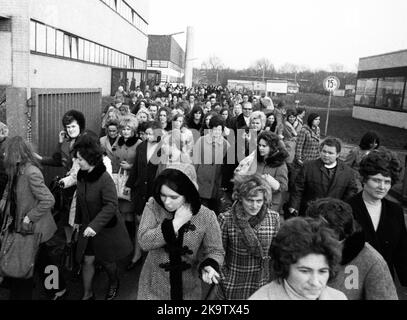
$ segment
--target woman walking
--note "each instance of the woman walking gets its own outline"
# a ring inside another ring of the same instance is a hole
[[[8,138],[4,149],[4,164],[8,179],[8,183],[5,189],[3,196],[7,204],[3,209],[5,214],[10,215],[12,219],[11,226],[11,230],[17,232],[30,231],[40,234],[40,250],[48,253],[46,242],[51,239],[57,229],[51,210],[55,202],[55,200],[49,189],[46,187],[43,176],[40,170],[38,161],[34,154],[31,145],[18,135],[12,138]],[[34,283],[34,277],[26,279],[10,278],[10,300],[31,300]],[[65,283],[61,283],[61,287],[65,288]]]
[[[139,283],[138,299],[145,300],[186,300],[193,299],[197,300],[202,298],[202,284],[200,277],[207,284],[218,283],[219,275],[219,270],[224,258],[220,229],[214,212],[201,205],[199,196],[195,170],[192,165],[180,164],[164,170],[157,178],[154,183],[153,197],[149,201],[144,210],[140,224],[139,237],[139,242],[142,249],[149,252],[141,272]]]
[[[220,214],[219,218],[222,235],[223,246],[225,250],[225,260],[222,270],[222,279],[220,284],[217,288],[217,299],[246,299],[262,286],[270,282],[270,246],[279,229],[280,222],[278,213],[269,208],[272,196],[267,181],[259,175],[250,175],[236,178],[234,187],[233,196],[235,202],[230,210]]]
[[[80,169],[77,175],[77,202],[75,224],[79,225],[79,236],[76,255],[78,263],[82,263],[83,296],[82,300],[95,300],[92,284],[95,271],[94,263],[96,258],[100,262],[108,274],[109,284],[105,300],[112,300],[118,295],[119,283],[116,261],[129,255],[132,249],[132,245],[121,216],[118,209],[118,202],[116,188],[111,177],[107,172],[102,160],[103,152],[94,139],[84,136],[75,146],[74,153],[78,161]]]

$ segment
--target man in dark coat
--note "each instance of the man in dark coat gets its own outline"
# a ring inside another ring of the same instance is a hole
[[[357,187],[353,171],[350,167],[338,159],[341,151],[341,142],[336,138],[327,137],[321,144],[320,149],[320,158],[315,160],[305,162],[296,178],[294,189],[291,195],[288,208],[291,215],[304,215],[308,202],[319,198],[330,197],[339,199],[344,201],[348,200],[357,193]]]
[[[407,287],[407,233],[403,210],[401,206],[384,198],[392,186],[397,182],[401,170],[401,166],[397,156],[386,150],[374,150],[363,158],[360,164],[359,172],[362,179],[363,190],[349,200],[355,218],[361,226],[364,232],[366,240],[381,254],[386,261],[393,276],[395,270],[402,286]]]
[[[250,127],[250,115],[251,115],[253,111],[253,107],[251,103],[249,102],[245,102],[247,103],[242,103],[242,108],[243,112],[238,116],[236,117],[235,126],[235,131],[239,129],[249,129]]]

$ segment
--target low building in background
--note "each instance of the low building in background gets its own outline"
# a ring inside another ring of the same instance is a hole
[[[185,52],[177,42],[171,35],[149,35],[148,38],[147,69],[150,71],[160,72],[160,83],[167,83],[177,84],[182,83],[185,70]],[[150,82],[149,84],[151,88]]]
[[[353,111],[353,117],[364,120],[407,129],[407,90],[406,86],[407,72],[407,50],[404,50],[395,52],[360,58],[357,79],[356,90]]]

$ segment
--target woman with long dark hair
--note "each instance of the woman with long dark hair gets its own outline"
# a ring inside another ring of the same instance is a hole
[[[257,173],[263,176],[268,182],[272,191],[272,210],[279,212],[282,203],[282,192],[287,191],[288,189],[288,169],[285,161],[288,157],[288,153],[277,135],[269,131],[262,131],[257,138],[257,148],[247,157],[240,162],[238,167],[235,170],[235,174],[240,175],[249,175]]]
[[[3,199],[6,199],[4,208],[2,208],[5,214],[2,218],[6,216],[11,216],[11,220],[10,230],[17,232],[29,231],[41,234],[41,246],[40,250],[47,250],[46,242],[51,239],[57,229],[51,210],[55,202],[54,198],[50,191],[45,184],[43,176],[38,161],[30,144],[20,136],[17,136],[7,139],[4,151],[4,161],[5,171],[8,177],[8,182],[3,195]],[[34,283],[33,277],[26,279],[10,278],[10,300],[31,300]],[[65,291],[65,283],[61,283],[61,285]]]

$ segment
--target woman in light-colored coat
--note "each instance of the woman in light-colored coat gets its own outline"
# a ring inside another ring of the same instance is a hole
[[[197,300],[202,299],[202,283],[200,279],[209,284],[219,282],[219,269],[223,262],[224,252],[222,247],[221,232],[214,212],[201,205],[197,190],[196,175],[193,165],[179,164],[164,170],[157,178],[154,185],[154,195],[146,205],[141,219],[138,239],[142,249],[149,252],[141,272],[139,283],[138,299],[145,300]]]

